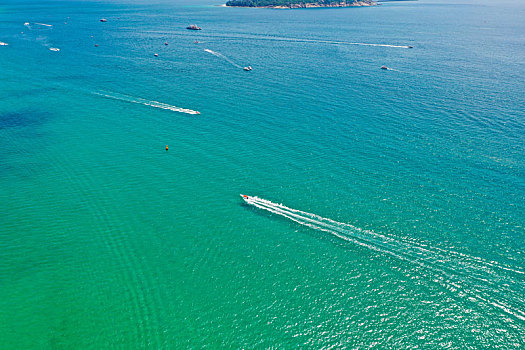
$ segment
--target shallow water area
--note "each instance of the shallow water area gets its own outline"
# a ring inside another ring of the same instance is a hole
[[[0,331],[3,348],[186,348],[190,347],[297,348],[519,348],[525,346],[525,208],[524,21],[525,6],[518,2],[437,1],[385,2],[381,7],[283,10],[220,7],[207,1],[12,1],[0,7],[0,58],[0,203]],[[259,197],[248,203],[239,197],[241,193]],[[202,31],[184,29],[195,22]]]

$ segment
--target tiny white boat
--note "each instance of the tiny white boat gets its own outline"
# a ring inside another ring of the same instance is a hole
[[[0,42],[0,46],[8,46],[8,44],[4,42]]]
[[[55,48],[51,47],[53,48],[49,48],[49,50],[56,52],[60,51],[60,49],[59,48]]]

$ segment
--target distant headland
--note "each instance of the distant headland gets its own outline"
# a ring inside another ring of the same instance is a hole
[[[367,6],[372,6],[377,5],[376,1],[370,0],[355,0],[341,1],[319,0],[301,0],[303,1],[295,0],[228,0],[225,6],[238,7],[252,7],[275,8],[307,8],[330,7],[344,7]]]

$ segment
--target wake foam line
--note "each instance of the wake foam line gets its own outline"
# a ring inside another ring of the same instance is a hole
[[[414,46],[406,45],[400,45],[388,44],[374,43],[352,42],[343,41],[327,40],[323,40],[295,38],[283,37],[272,36],[252,35],[204,35],[204,37],[209,38],[237,39],[252,40],[284,41],[287,42],[297,42],[314,43],[329,44],[352,45],[365,46],[380,47],[395,48],[410,49]],[[166,32],[160,31],[148,31],[154,33],[164,33]],[[178,35],[183,36],[183,34],[177,34],[169,33],[172,35]]]
[[[194,110],[182,108],[175,106],[156,101],[143,99],[138,97],[134,97],[122,94],[115,93],[97,92],[92,92],[93,94],[104,97],[110,99],[118,100],[133,103],[140,104],[157,108],[183,113],[194,115],[200,114],[200,112]]]
[[[42,26],[51,27],[53,27],[53,25],[41,23],[34,22],[34,24]]]
[[[277,37],[269,36],[265,36],[247,35],[249,36],[237,37],[240,39],[266,40],[274,41],[297,42],[311,43],[332,44],[347,45],[368,46],[377,47],[398,48],[409,49],[414,47],[407,45],[400,45],[386,44],[374,43],[352,42],[343,41],[325,40],[307,39],[297,38]]]
[[[231,60],[227,57],[220,53],[213,51],[209,49],[204,49],[204,51],[209,53],[217,57],[221,58],[225,60],[234,66],[242,69],[243,67],[237,64]]]
[[[359,228],[349,224],[342,223],[310,213],[294,209],[260,198],[251,196],[243,199],[250,205],[284,217],[302,225],[331,234],[339,238],[416,265],[431,271],[437,276],[433,280],[448,290],[470,295],[476,299],[482,301],[487,305],[491,305],[521,320],[525,320],[525,312],[517,308],[525,302],[519,291],[512,290],[509,285],[516,282],[490,268],[502,268],[501,273],[510,272],[522,274],[522,271],[502,266],[498,266],[491,262],[487,262],[480,258],[438,248],[436,249],[424,247],[414,242],[402,240]],[[492,294],[500,294],[500,300],[496,300]],[[461,256],[468,257],[467,262]],[[517,307],[508,304],[518,305]]]
[[[313,43],[319,43],[332,44],[347,45],[368,46],[377,47],[400,48],[409,49],[413,46],[403,45],[382,44],[374,43],[349,42],[343,41],[322,40],[308,39],[295,38],[277,37],[254,37],[254,39],[270,40],[281,41],[298,42]]]

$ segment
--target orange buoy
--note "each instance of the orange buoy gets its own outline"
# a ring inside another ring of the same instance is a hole
[[[166,151],[168,151],[168,145],[166,145]]]

